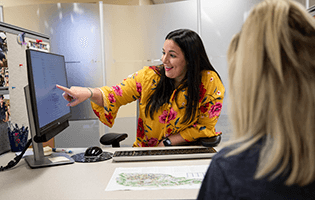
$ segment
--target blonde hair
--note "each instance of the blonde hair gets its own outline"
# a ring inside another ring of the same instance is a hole
[[[287,0],[265,0],[254,7],[244,24],[240,33],[233,38],[230,44],[228,52],[229,78],[229,109],[234,135],[229,144],[240,144],[237,148],[230,152],[227,156],[235,155],[244,151],[264,137],[264,141],[254,179],[258,179],[268,176],[271,180],[288,172],[285,184],[290,185],[296,184],[302,186],[312,183],[315,179],[315,61],[315,21],[305,9],[297,3]]]

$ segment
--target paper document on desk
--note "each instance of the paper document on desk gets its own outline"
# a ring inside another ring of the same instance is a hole
[[[52,154],[52,148],[48,146],[44,147],[43,148],[44,156],[48,156]],[[33,155],[33,150],[32,148],[28,148],[25,152],[23,156],[23,157],[31,155]],[[16,152],[16,155],[18,156],[23,152]]]
[[[205,174],[209,166],[210,165],[195,165],[193,166],[178,166],[156,167],[149,167],[127,168],[116,168],[105,190],[106,191],[129,190],[148,190],[171,189],[199,189]]]

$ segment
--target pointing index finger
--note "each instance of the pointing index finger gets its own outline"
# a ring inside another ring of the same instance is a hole
[[[67,93],[71,93],[70,89],[67,88],[60,85],[56,85],[56,87],[62,90]]]

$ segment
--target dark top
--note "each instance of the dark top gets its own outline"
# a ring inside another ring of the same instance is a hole
[[[0,103],[0,123],[4,121],[2,120],[5,120],[6,118],[7,107],[5,103],[4,101],[2,107]]]
[[[252,199],[257,200],[264,199],[283,199],[287,200],[308,199],[315,199],[315,182],[304,187],[294,186],[289,187],[284,185],[285,177],[281,176],[269,182],[267,178],[256,180],[253,179],[256,169],[258,163],[259,153],[261,149],[261,141],[249,149],[237,155],[228,157],[224,157],[225,154],[231,150],[231,148],[224,148],[214,156],[205,176],[199,192],[198,200],[206,199],[204,200],[220,199],[221,200],[240,199]]]

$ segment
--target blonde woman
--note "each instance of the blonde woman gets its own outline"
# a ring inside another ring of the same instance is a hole
[[[197,199],[315,199],[315,79],[315,21],[302,6],[292,1],[284,0],[265,0],[254,7],[242,28],[241,32],[233,38],[228,51],[230,97],[229,110],[234,132],[234,136],[230,143],[214,157],[203,181],[199,194]]]

